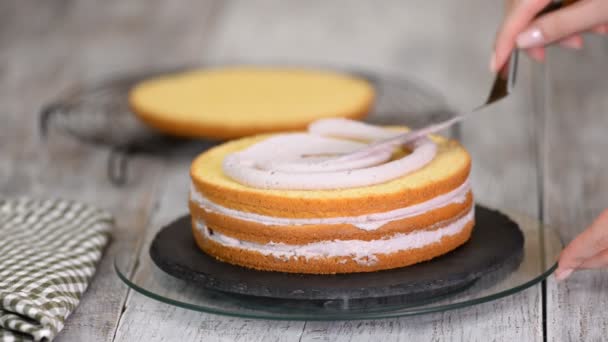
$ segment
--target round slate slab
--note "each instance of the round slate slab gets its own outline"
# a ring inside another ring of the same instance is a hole
[[[402,268],[376,272],[330,275],[294,274],[253,270],[218,261],[200,250],[195,243],[191,231],[190,216],[183,216],[162,229],[155,237],[150,248],[150,256],[159,268],[173,276],[197,283],[205,288],[242,295],[291,299],[323,300],[330,299],[351,299],[405,296],[420,299],[431,298],[464,288],[482,276],[505,265],[513,265],[521,260],[524,238],[517,224],[505,215],[481,206],[476,206],[476,224],[470,240],[462,246],[447,254],[429,261]]]

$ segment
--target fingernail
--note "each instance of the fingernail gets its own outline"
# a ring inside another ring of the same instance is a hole
[[[581,41],[577,39],[568,39],[566,40],[560,41],[559,45],[564,47],[578,50],[582,49],[583,46]]]
[[[540,45],[543,43],[544,39],[542,32],[537,28],[531,28],[518,35],[516,42],[519,48],[528,48]]]
[[[489,67],[491,72],[496,72],[496,54],[497,53],[493,52],[490,61],[490,63]]]
[[[573,273],[574,269],[567,269],[563,270],[557,270],[555,276],[557,281],[563,281],[566,279]]]

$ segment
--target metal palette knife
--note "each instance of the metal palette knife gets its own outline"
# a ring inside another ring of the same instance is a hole
[[[442,121],[433,123],[427,126],[401,134],[391,138],[381,140],[369,145],[363,149],[347,154],[341,156],[340,159],[346,159],[368,154],[380,148],[403,145],[422,137],[445,129],[461,121],[470,117],[479,111],[507,97],[512,91],[514,87],[516,79],[518,59],[518,50],[516,47],[511,54],[509,59],[497,73],[496,77],[488,96],[485,102],[471,111],[462,113]],[[568,1],[552,2],[536,15],[537,17],[553,11],[570,4],[576,1],[570,0]]]

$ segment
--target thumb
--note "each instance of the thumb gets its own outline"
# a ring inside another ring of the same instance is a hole
[[[587,0],[576,3],[552,13],[543,16],[532,22],[527,30],[518,35],[516,42],[518,47],[523,48],[528,48],[546,45],[576,33],[588,30],[598,25],[608,21],[608,1],[591,0]]]

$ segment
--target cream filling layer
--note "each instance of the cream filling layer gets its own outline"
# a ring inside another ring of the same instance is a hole
[[[451,191],[424,202],[410,206],[386,212],[346,217],[318,218],[285,218],[269,216],[241,211],[225,207],[215,203],[208,199],[191,184],[190,199],[206,211],[233,217],[235,218],[268,226],[297,226],[327,224],[350,224],[360,229],[369,231],[378,229],[390,222],[420,215],[434,209],[457,203],[464,203],[471,188],[469,179],[468,179],[457,188]]]
[[[374,143],[399,136],[399,132],[394,132],[375,126],[352,120],[334,118],[318,120],[310,125],[307,133],[291,133],[272,136],[241,151],[229,154],[224,158],[222,166],[224,174],[237,182],[251,187],[265,189],[312,190],[352,188],[383,183],[403,176],[422,168],[433,160],[438,150],[436,143],[426,137],[421,137],[406,144],[411,148],[411,153],[392,160],[393,152],[400,144]],[[363,153],[352,153],[363,150]]]
[[[399,233],[387,238],[369,241],[357,240],[337,240],[318,242],[302,245],[293,245],[271,242],[267,244],[263,244],[236,239],[222,234],[215,231],[211,233],[202,220],[196,221],[196,228],[207,238],[223,246],[239,248],[288,261],[289,259],[303,257],[307,259],[329,257],[350,257],[360,265],[374,265],[378,260],[376,254],[390,254],[406,250],[422,248],[441,241],[442,238],[455,235],[463,231],[466,226],[474,217],[474,206],[467,214],[455,221],[439,229],[428,231],[424,230],[408,233]]]

